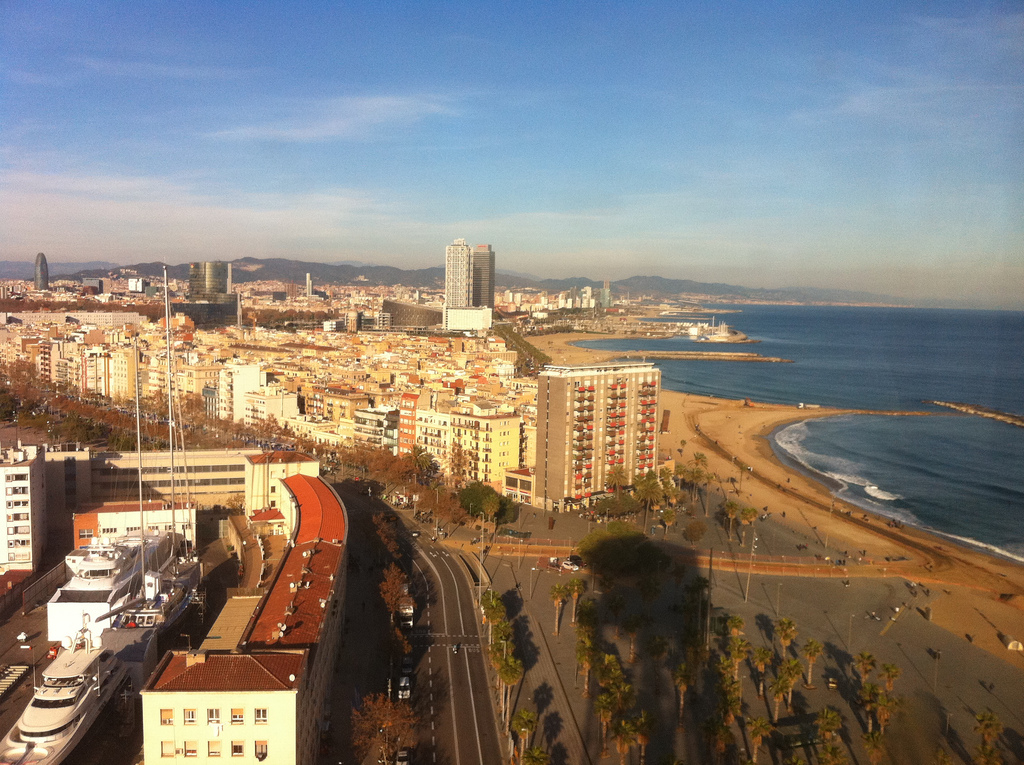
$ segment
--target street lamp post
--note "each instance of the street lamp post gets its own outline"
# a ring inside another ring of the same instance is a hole
[[[828,523],[826,527],[825,543],[824,545],[826,552],[827,552],[831,527],[835,501],[835,496],[833,493],[832,496],[830,507]]]
[[[532,600],[534,590],[533,577],[534,572],[538,571],[538,568],[532,566],[530,576],[530,586],[529,595]]]
[[[29,650],[32,670],[33,682],[33,690],[37,687],[36,668],[34,658],[34,647],[30,644],[25,644],[29,638],[25,632],[21,632],[17,637],[17,640],[21,643],[20,648]]]
[[[935,657],[934,668],[933,689],[933,693],[937,693],[937,683],[939,668],[939,662],[941,658],[941,651],[937,649],[934,653]]]
[[[854,615],[855,614],[851,614],[848,623],[848,634],[847,647],[848,651],[852,654],[852,623]]]
[[[748,574],[744,596],[744,602],[748,601],[751,579],[753,558],[756,545],[757,537],[755,532],[752,539],[750,554],[750,559],[748,569]]]

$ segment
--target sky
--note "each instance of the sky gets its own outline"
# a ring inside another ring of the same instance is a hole
[[[121,263],[279,257],[322,262],[355,261],[415,268],[443,265],[444,247],[456,238],[494,245],[499,270],[553,277],[623,278],[639,274],[762,287],[807,286],[864,290],[924,302],[1024,310],[1024,5],[1014,2],[541,2],[151,2],[0,1],[0,260],[31,260],[42,250],[50,262],[101,260]]]

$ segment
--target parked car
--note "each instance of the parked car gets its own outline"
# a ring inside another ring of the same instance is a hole
[[[396,754],[395,765],[411,765],[412,762],[410,749],[402,749]]]
[[[408,700],[411,695],[411,678],[407,675],[400,677],[398,684],[398,698],[401,700]]]
[[[564,559],[561,564],[561,569],[566,571],[574,572],[579,570],[580,566],[569,559]]]
[[[411,655],[406,655],[402,658],[401,665],[401,673],[404,675],[408,675],[412,674],[413,668],[413,660]]]

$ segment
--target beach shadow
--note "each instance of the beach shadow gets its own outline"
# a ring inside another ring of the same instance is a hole
[[[513,629],[516,641],[517,652],[524,665],[524,669],[528,671],[536,665],[539,659],[539,648],[533,637],[530,620],[525,614],[513,619]]]
[[[549,683],[545,681],[534,690],[533,701],[536,707],[538,716],[542,716],[552,703],[554,696],[553,689]]]
[[[1005,746],[1011,753],[1016,761],[1020,762],[1024,762],[1024,739],[1016,729],[1005,728],[1003,734],[1002,739]]]
[[[771,616],[764,613],[756,614],[755,621],[755,626],[766,642],[773,643],[774,637],[774,622]]]
[[[560,712],[554,711],[545,715],[543,725],[543,740],[549,748],[553,745],[555,741],[560,735],[564,727],[564,725]]]
[[[550,765],[568,765],[568,751],[564,744],[558,743],[552,746],[549,751],[549,761]]]

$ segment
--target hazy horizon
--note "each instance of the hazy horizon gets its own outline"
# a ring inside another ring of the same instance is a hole
[[[52,261],[173,262],[251,257],[333,262],[351,260],[410,269],[437,266],[453,238],[494,245],[499,269],[553,277],[621,278],[644,274],[757,288],[812,287],[872,292],[917,302],[1024,309],[1024,13],[1018,3],[864,2],[839,8],[803,2],[692,8],[674,3],[586,8],[557,4],[310,3],[262,6],[226,1],[218,4],[6,3],[0,9],[0,260],[31,261],[40,250]]]

